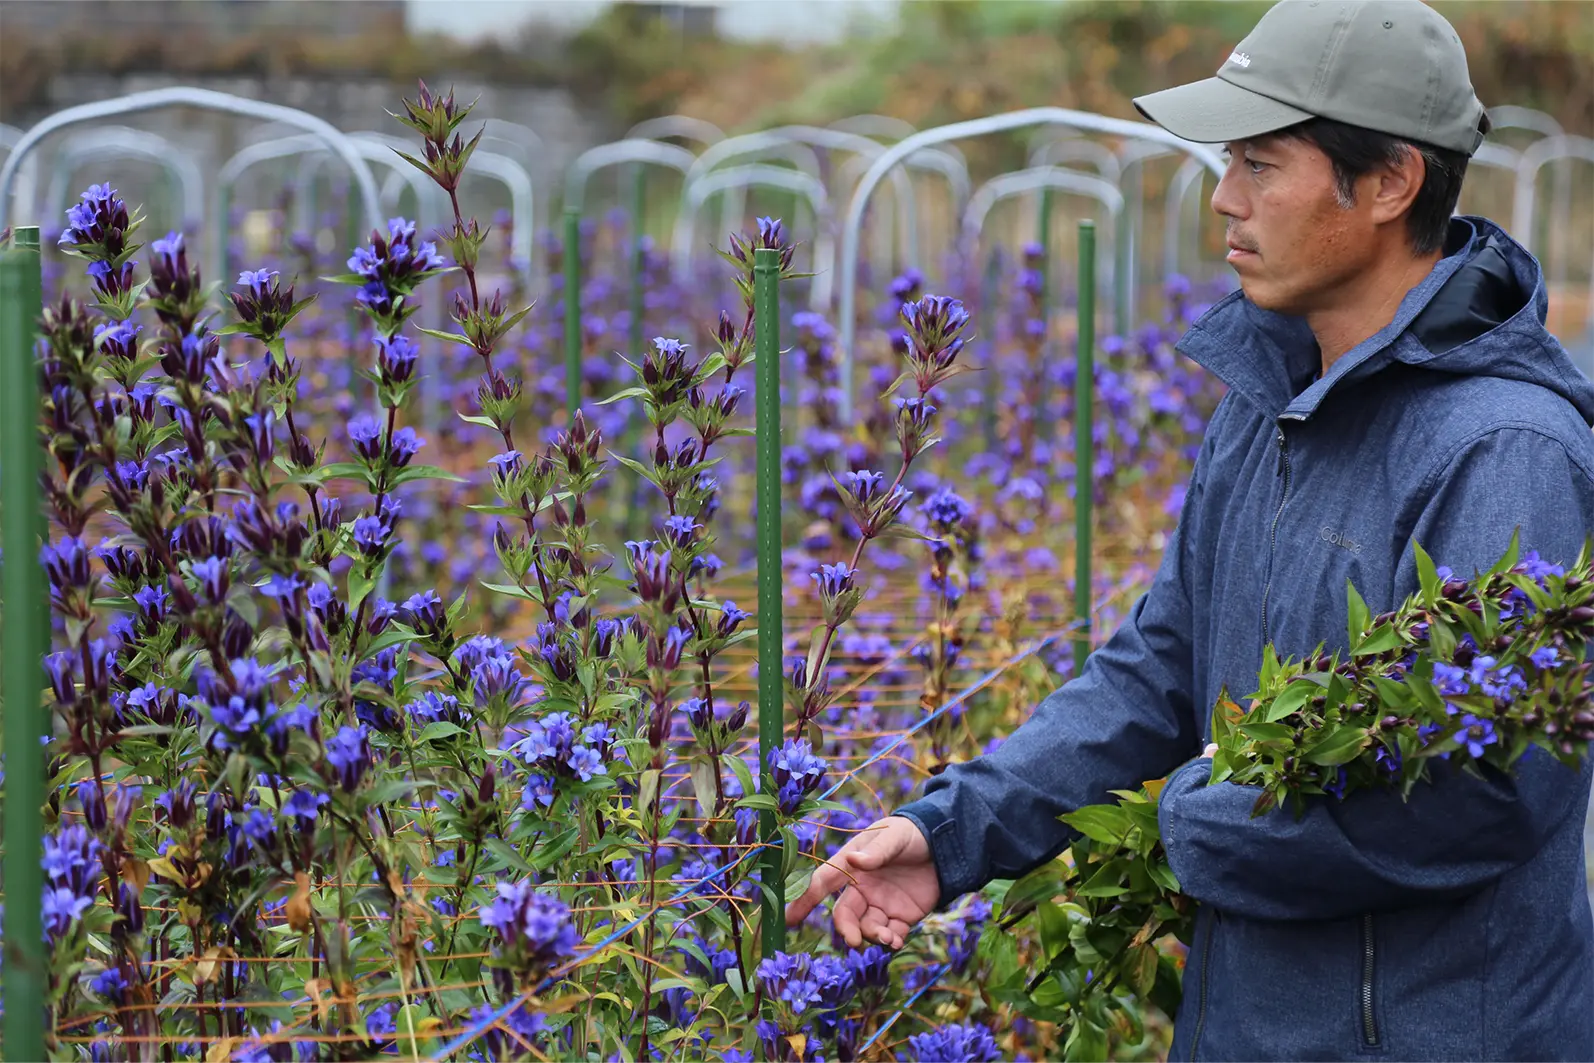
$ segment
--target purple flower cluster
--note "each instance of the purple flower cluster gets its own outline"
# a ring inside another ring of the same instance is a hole
[[[396,317],[401,322],[413,309],[394,305],[397,301],[409,295],[422,280],[446,266],[446,261],[438,254],[435,242],[416,242],[416,223],[400,217],[388,219],[386,235],[373,229],[370,247],[358,247],[347,263],[348,269],[364,283],[356,297],[360,304],[381,322]]]
[[[108,184],[95,184],[81,195],[81,201],[67,211],[67,226],[58,239],[58,247],[84,253],[93,251],[97,257],[114,258],[125,250],[127,233],[132,225],[126,204]]]
[[[93,904],[102,872],[101,845],[84,826],[75,824],[64,828],[57,835],[45,837],[42,864],[46,879],[41,912],[46,943],[52,946],[67,936]]]
[[[777,800],[783,813],[787,815],[795,814],[802,801],[817,790],[823,781],[827,768],[825,760],[814,753],[808,740],[790,739],[770,753],[769,769],[777,790]]]
[[[614,749],[615,736],[611,728],[605,723],[590,724],[581,730],[578,742],[576,728],[579,722],[568,712],[553,712],[530,722],[526,735],[511,748],[530,768],[561,773],[585,783],[598,775],[607,775],[607,763]]]
[[[573,954],[580,941],[568,905],[555,896],[537,891],[533,883],[527,880],[516,882],[501,882],[496,885],[496,899],[480,911],[481,925],[497,932],[496,951],[518,971],[524,973],[539,971]]]
[[[501,703],[508,706],[515,706],[528,688],[529,680],[519,670],[512,652],[502,640],[489,636],[476,636],[461,644],[453,656],[469,679],[478,710],[491,703]]]
[[[912,1036],[908,1040],[908,1051],[898,1054],[897,1058],[905,1063],[912,1061],[919,1063],[993,1063],[1002,1059],[1002,1053],[989,1030],[977,1023],[947,1025],[936,1030]]]

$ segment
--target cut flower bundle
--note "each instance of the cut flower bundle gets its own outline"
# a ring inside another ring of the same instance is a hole
[[[1505,555],[1485,573],[1463,580],[1414,545],[1420,587],[1395,610],[1374,616],[1353,586],[1348,586],[1347,652],[1325,653],[1322,646],[1302,657],[1280,659],[1269,645],[1247,709],[1221,693],[1212,717],[1210,786],[1228,783],[1256,789],[1252,816],[1302,814],[1312,801],[1345,801],[1352,793],[1378,788],[1397,789],[1404,800],[1431,778],[1437,763],[1485,778],[1511,772],[1524,756],[1548,755],[1575,769],[1585,757],[1594,729],[1587,645],[1594,636],[1594,575],[1589,544],[1570,568],[1545,561],[1513,539]],[[1194,924],[1194,902],[1180,892],[1158,829],[1158,799],[1166,779],[1115,792],[1118,802],[1083,807],[1060,818],[1080,833],[1063,861],[1054,862],[1013,883],[981,947],[997,961],[995,994],[1038,1017],[1070,1025],[1069,1057],[1084,1058],[1123,1020],[1138,1026],[1138,1014],[1122,996],[1129,993],[1174,1015],[1180,996],[1180,964],[1156,947],[1168,934],[1188,944]],[[1039,975],[1023,969],[997,939],[1033,912],[1046,954]]]

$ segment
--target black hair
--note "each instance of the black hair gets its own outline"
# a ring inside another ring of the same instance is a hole
[[[1348,208],[1355,203],[1355,181],[1380,165],[1398,165],[1403,161],[1407,148],[1418,152],[1425,162],[1425,178],[1406,215],[1408,243],[1417,256],[1439,251],[1445,243],[1449,220],[1456,208],[1469,159],[1466,154],[1324,118],[1316,117],[1279,131],[1280,136],[1302,140],[1316,145],[1331,161],[1340,205]]]

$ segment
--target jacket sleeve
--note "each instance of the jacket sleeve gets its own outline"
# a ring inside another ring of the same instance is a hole
[[[1152,584],[1108,641],[1090,655],[1081,674],[1042,700],[1030,717],[993,752],[951,766],[927,782],[922,797],[893,812],[914,822],[929,841],[941,888],[938,909],[995,878],[1017,878],[1057,855],[1077,834],[1056,817],[1088,804],[1113,801],[1110,789],[1133,788],[1164,775],[1197,749],[1201,729],[1194,714],[1190,589],[1192,525],[1201,518],[1203,473],[1219,418],[1215,415],[1190,481],[1180,518]]]
[[[1227,782],[1210,786],[1210,760],[1193,760],[1171,777],[1160,798],[1159,821],[1170,863],[1184,893],[1213,907],[1253,918],[1284,920],[1328,919],[1465,895],[1531,860],[1568,816],[1582,807],[1589,774],[1570,769],[1534,748],[1507,773],[1484,767],[1484,779],[1460,770],[1459,763],[1435,761],[1430,778],[1404,801],[1395,790],[1354,790],[1343,799],[1312,797],[1301,819],[1288,807],[1251,817],[1257,789]],[[1590,478],[1555,437],[1532,428],[1516,427],[1481,433],[1454,457],[1421,502],[1412,536],[1438,563],[1466,576],[1493,566],[1520,525],[1522,551],[1537,550],[1546,561],[1573,563],[1584,543],[1594,509]],[[1414,556],[1408,548],[1396,576],[1397,601],[1418,588]]]

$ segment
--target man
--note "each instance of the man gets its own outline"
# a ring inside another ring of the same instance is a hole
[[[1468,159],[1490,128],[1453,28],[1419,0],[1287,0],[1269,11],[1211,79],[1136,99],[1143,114],[1188,140],[1224,144],[1230,158],[1211,205],[1226,220],[1230,262],[1242,286],[1192,326],[1178,347],[1228,384],[1194,469],[1181,519],[1151,588],[1089,664],[994,752],[946,769],[914,800],[840,848],[786,913],[794,923],[839,889],[832,917],[849,946],[869,939],[897,949],[916,921],[994,878],[1014,878],[1056,856],[1072,837],[1058,815],[1166,775],[1159,816],[1168,855],[1184,892],[1200,903],[1171,1053],[1174,1059],[1594,1059],[1594,940],[1581,839],[1591,777],[1533,752],[1513,774],[1477,778],[1444,765],[1407,802],[1383,790],[1313,800],[1302,820],[1286,809],[1252,819],[1253,789],[1210,782],[1209,714],[1220,689],[1251,691],[1268,641],[1284,655],[1345,646],[1345,582],[1352,581],[1375,612],[1392,608],[1418,587],[1411,541],[1463,575],[1492,565],[1520,527],[1523,549],[1570,563],[1594,526],[1594,389],[1543,326],[1547,300],[1537,262],[1490,221],[1452,216]]]

